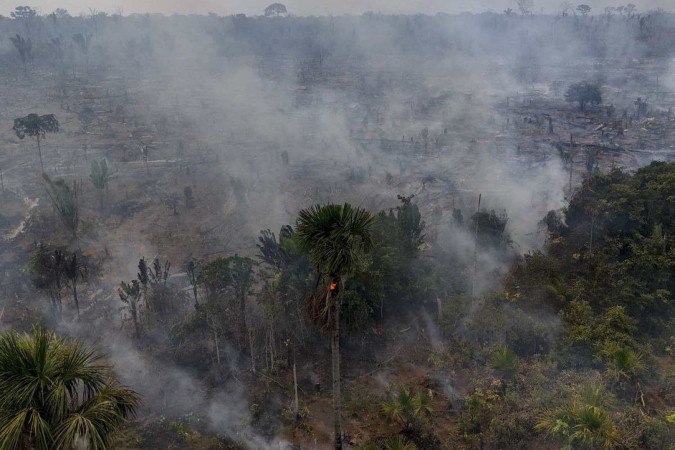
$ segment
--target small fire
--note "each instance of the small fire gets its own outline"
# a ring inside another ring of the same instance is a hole
[[[335,291],[337,288],[337,283],[336,281],[332,281],[329,286],[329,290],[331,291]]]

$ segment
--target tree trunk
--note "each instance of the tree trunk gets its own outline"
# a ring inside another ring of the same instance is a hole
[[[251,361],[251,365],[252,373],[256,375],[256,369],[254,351],[253,338],[253,334],[252,330],[249,329],[247,333],[249,346],[249,350]]]
[[[480,208],[482,196],[482,193],[479,193],[478,204],[477,208],[475,229],[474,238],[473,272],[472,281],[472,298],[475,298],[476,283],[477,271],[477,265],[478,249],[477,245],[478,239],[478,231]]]
[[[333,327],[331,338],[332,366],[332,380],[333,398],[334,420],[335,450],[343,450],[343,432],[341,408],[341,386],[340,363],[340,344],[339,340],[340,336],[340,293],[333,299],[329,290],[328,297],[328,301],[335,300],[335,311]]]
[[[40,136],[41,135],[37,134],[37,142],[39,157],[41,172],[44,173],[43,161],[42,158],[40,142]]]
[[[248,328],[246,322],[246,299],[245,295],[240,298],[239,303],[239,312],[240,330],[241,342],[242,350],[248,344],[250,349],[251,345],[251,341]]]
[[[296,362],[295,353],[295,349],[294,348],[293,355],[293,368],[294,390],[294,420],[298,420],[300,418],[299,409],[298,385],[297,380]]]
[[[136,338],[140,337],[140,331],[138,322],[137,311],[135,305],[131,310],[132,318],[134,325],[135,332]]]
[[[73,296],[77,312],[78,318],[80,317],[80,310],[78,298],[77,294],[76,281],[73,281]]]
[[[221,362],[220,356],[219,345],[218,337],[216,329],[214,328],[213,332],[214,334],[214,341],[216,353],[217,361],[218,366],[220,366]]]

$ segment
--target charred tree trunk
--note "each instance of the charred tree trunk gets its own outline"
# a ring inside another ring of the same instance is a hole
[[[295,348],[293,351],[293,369],[294,391],[294,403],[293,407],[294,411],[294,418],[296,421],[300,419],[299,406],[298,388],[297,377],[296,363],[295,352]]]
[[[40,164],[41,172],[44,173],[43,161],[41,152],[40,137],[39,133],[38,133],[36,138],[37,140],[38,152],[39,156],[39,160]]]
[[[221,361],[219,347],[219,342],[218,337],[217,330],[213,329],[214,339],[214,344],[216,353],[217,363],[219,367],[221,363]]]
[[[332,293],[329,289],[327,296],[327,302],[335,301],[335,310],[334,319],[331,335],[332,376],[333,403],[334,417],[335,450],[343,450],[343,437],[341,390],[340,357],[340,311],[341,303],[339,293],[334,299]]]
[[[74,302],[76,307],[78,318],[80,317],[80,310],[78,297],[77,293],[77,289],[76,285],[77,285],[76,281],[73,281],[73,285],[72,286],[73,290],[73,294]]]
[[[138,320],[137,311],[136,307],[131,308],[132,321],[133,319],[135,334],[136,338],[140,338],[140,330]]]

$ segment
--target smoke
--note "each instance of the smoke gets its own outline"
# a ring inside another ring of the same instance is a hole
[[[114,174],[110,190],[112,208],[87,227],[98,229],[82,242],[84,249],[105,248],[104,273],[87,299],[86,321],[62,327],[62,332],[85,339],[107,353],[122,381],[140,392],[150,415],[202,416],[209,431],[226,436],[254,449],[277,445],[255,433],[237,353],[223,344],[224,376],[213,386],[198,374],[136,345],[124,335],[115,289],[120,280],[135,279],[138,259],[158,255],[172,261],[175,273],[184,261],[217,253],[253,255],[257,232],[293,223],[299,209],[315,203],[348,201],[375,211],[398,206],[397,195],[413,195],[428,226],[430,247],[470,271],[476,258],[476,273],[456,275],[473,277],[478,295],[495,286],[515,255],[541,248],[544,238],[540,223],[546,212],[563,208],[569,175],[553,143],[568,138],[547,130],[543,117],[527,117],[531,98],[543,99],[542,111],[561,99],[552,82],[562,86],[583,80],[603,81],[608,100],[620,108],[632,102],[619,88],[632,79],[631,57],[642,55],[648,45],[635,39],[618,21],[596,32],[600,39],[592,42],[578,30],[578,21],[531,17],[510,21],[504,15],[456,16],[369,16],[313,17],[276,20],[187,16],[48,20],[30,30],[36,43],[80,32],[92,34],[93,44],[87,57],[67,48],[68,73],[55,70],[52,53],[36,44],[35,79],[48,73],[49,85],[38,93],[63,107],[64,136],[54,137],[49,145],[72,152],[74,146],[91,145],[90,157],[110,159]],[[500,11],[514,2],[459,2],[451,7],[440,1],[311,2],[298,0],[287,5],[296,14],[357,12],[366,9],[393,13],[489,7]],[[477,245],[470,221],[481,197],[481,210],[506,214],[512,249]],[[125,11],[157,10],[226,11],[216,2],[136,2]],[[57,175],[87,177],[90,162],[85,155],[68,168],[60,162],[50,167]],[[552,331],[560,327],[554,317],[523,316],[515,309],[507,311],[526,328],[542,323]],[[101,116],[91,131],[81,132],[76,114],[86,104]],[[422,316],[427,336],[435,351],[445,349],[442,334],[428,315]],[[0,52],[7,73],[19,66],[10,44],[4,43]],[[260,11],[266,5],[259,2],[231,2],[227,11]],[[479,315],[484,303],[474,302],[461,326],[463,334]],[[675,92],[675,62],[671,62],[660,83]],[[610,73],[591,56],[598,54],[617,63],[620,74]],[[194,190],[196,210],[180,201],[185,186]],[[13,21],[0,21],[3,34],[26,31]],[[27,173],[25,161],[9,175],[15,184]],[[16,105],[11,113],[24,113],[19,93],[6,92]],[[44,1],[37,6],[81,8],[81,3],[55,4]],[[168,329],[154,336],[159,347],[168,340]],[[149,151],[148,165],[143,169],[139,147]],[[450,380],[444,381],[449,397],[458,395]],[[552,2],[537,2],[537,8],[558,8]],[[462,226],[452,216],[454,210],[462,210]],[[2,130],[2,142],[14,142]],[[105,8],[105,4],[92,2],[92,7]],[[553,331],[540,339],[548,343]]]
[[[291,0],[284,2],[293,15],[320,15],[359,14],[370,11],[392,14],[416,14],[422,12],[429,14],[493,11],[500,12],[508,8],[517,9],[517,3],[512,0],[455,0],[451,2],[440,0],[345,0],[341,1],[329,0],[316,1],[308,0]],[[130,13],[199,14],[206,14],[210,12],[226,15],[240,13],[251,15],[262,14],[266,6],[273,2],[266,0],[232,0],[224,3],[211,0],[202,0],[188,4],[179,0],[146,0],[133,2],[129,0],[90,0],[86,2],[71,0],[37,0],[32,5],[47,14],[58,8],[68,9],[72,14],[89,13],[90,9],[102,11]],[[561,8],[561,2],[554,0],[534,0],[533,12],[558,13]],[[672,3],[667,0],[636,0],[632,2],[641,10],[650,10],[659,8],[672,9]],[[584,3],[591,6],[594,12],[599,14],[606,8],[617,4],[608,0],[589,0]],[[4,0],[0,4],[0,13],[6,14],[13,9],[15,3]]]

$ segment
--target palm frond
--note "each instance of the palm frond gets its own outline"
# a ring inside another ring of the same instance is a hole
[[[94,350],[76,341],[63,339],[43,329],[35,329],[32,335],[9,332],[0,334],[0,448],[12,449],[29,447],[39,450],[58,448],[69,449],[84,443],[88,449],[101,449],[108,448],[114,432],[118,430],[127,418],[133,416],[139,403],[138,395],[128,388],[118,385],[114,379],[109,377],[109,367],[97,364],[100,357]]]
[[[373,241],[371,231],[373,223],[373,216],[364,209],[346,203],[342,205],[330,204],[322,206],[316,205],[300,211],[296,233],[301,247],[308,252],[312,261],[322,271],[327,274],[347,272],[355,267],[362,254],[372,249]]]

